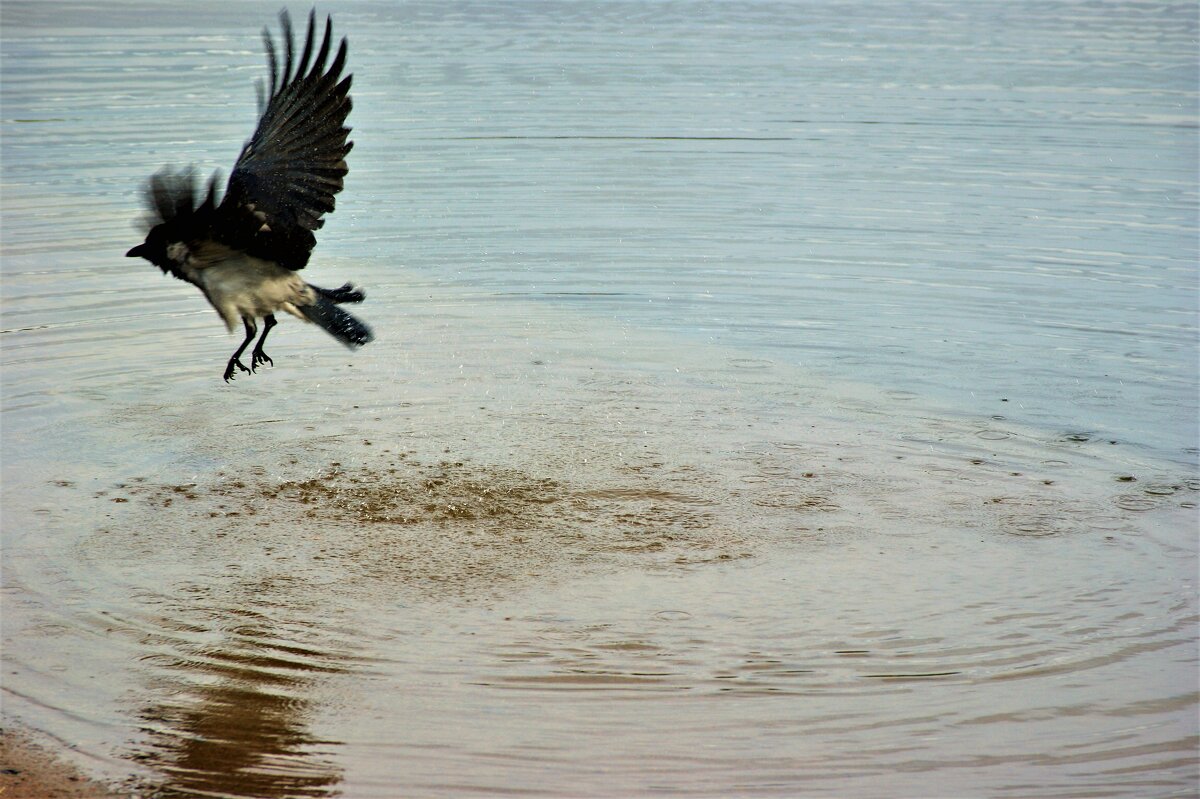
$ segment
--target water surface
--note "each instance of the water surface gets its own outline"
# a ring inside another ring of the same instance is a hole
[[[137,239],[141,181],[165,162],[228,170],[254,122],[254,80],[265,73],[258,30],[277,13],[274,4],[5,3],[3,39],[3,713],[60,739],[96,774],[154,785],[162,796],[761,795],[1191,796],[1197,782],[1197,172],[1196,11],[1191,3],[902,3],[338,3],[355,76],[351,173],[305,277],[326,285],[360,281],[377,341],[355,354],[289,320],[272,334],[274,367],[226,386],[219,375],[235,343],[194,290],[122,255]]]

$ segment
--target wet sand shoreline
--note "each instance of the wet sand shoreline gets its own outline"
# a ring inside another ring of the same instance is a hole
[[[136,788],[116,789],[88,776],[65,758],[61,748],[33,731],[7,718],[0,721],[0,795],[7,799],[116,799],[143,795]]]

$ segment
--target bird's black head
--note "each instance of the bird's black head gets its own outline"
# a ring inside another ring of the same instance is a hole
[[[208,237],[215,212],[215,188],[218,176],[214,175],[203,198],[197,196],[194,170],[189,169],[177,172],[165,168],[152,176],[146,187],[146,200],[150,212],[144,221],[148,233],[144,242],[125,253],[129,257],[142,257],[169,273],[182,277],[191,252],[187,243]]]
[[[175,265],[168,254],[169,243],[165,224],[160,224],[150,230],[144,242],[132,248],[126,253],[126,257],[141,257],[160,267],[164,272],[170,272]]]

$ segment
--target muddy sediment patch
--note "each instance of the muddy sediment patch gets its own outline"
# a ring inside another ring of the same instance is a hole
[[[343,580],[368,579],[409,586],[496,586],[530,577],[551,577],[569,567],[606,568],[691,564],[748,557],[762,542],[754,527],[769,524],[762,510],[786,511],[788,518],[771,521],[772,530],[801,520],[795,506],[765,508],[752,500],[715,495],[688,470],[658,479],[618,474],[605,484],[578,484],[570,478],[529,474],[517,469],[452,461],[424,463],[398,458],[375,466],[331,464],[315,473],[270,475],[253,468],[218,474],[209,482],[159,483],[146,479],[127,480],[96,496],[115,504],[99,537],[103,547],[127,546],[132,556],[183,557],[189,549],[198,557],[254,563],[264,555],[288,561],[293,569],[340,573]],[[832,505],[828,500],[813,505],[812,513]],[[748,519],[746,508],[759,512]]]
[[[515,583],[562,578],[588,570],[679,567],[742,559],[782,545],[847,542],[884,534],[887,540],[937,528],[963,533],[1039,538],[1131,532],[1131,511],[1192,501],[1190,486],[1153,476],[1144,483],[1158,493],[1131,491],[1128,483],[1111,481],[1084,495],[1039,469],[1030,471],[966,454],[884,460],[858,445],[797,448],[764,442],[702,459],[673,459],[664,448],[649,448],[620,460],[574,458],[549,451],[520,465],[424,455],[381,448],[365,457],[345,446],[326,446],[322,457],[286,458],[269,466],[253,463],[226,466],[185,482],[129,477],[94,493],[104,508],[97,532],[83,546],[96,563],[157,564],[165,570],[231,570],[266,584],[307,582],[349,588],[363,581],[387,591],[451,591],[464,596],[501,591]],[[59,480],[55,491],[80,490]]]

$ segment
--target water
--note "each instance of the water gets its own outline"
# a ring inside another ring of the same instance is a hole
[[[306,276],[319,283],[362,282],[377,341],[355,354],[288,320],[272,336],[275,367],[227,386],[219,378],[234,341],[194,291],[121,254],[137,241],[141,181],[165,162],[228,170],[254,121],[253,82],[264,70],[258,31],[278,8],[256,3],[78,5],[6,2],[3,23],[3,713],[60,739],[94,773],[154,786],[162,796],[759,795],[1193,796],[1197,782],[1197,12],[1191,3],[693,3],[337,4],[355,75],[351,173]]]

